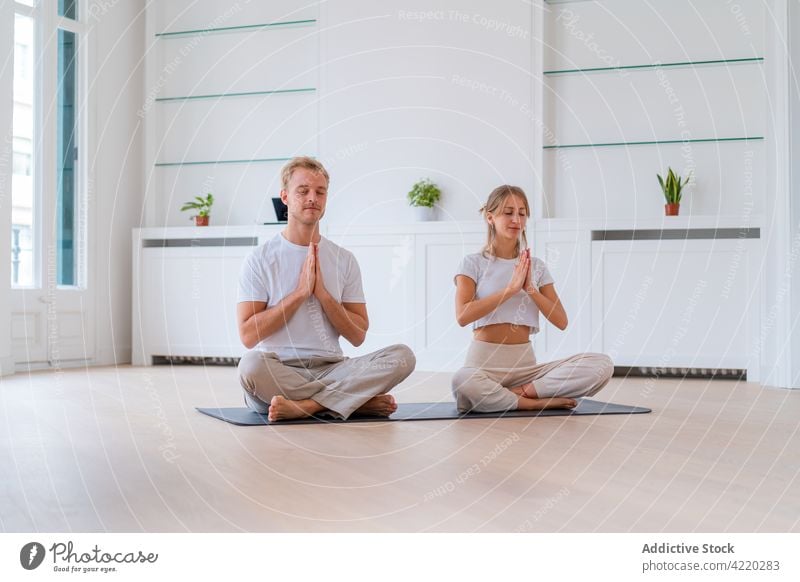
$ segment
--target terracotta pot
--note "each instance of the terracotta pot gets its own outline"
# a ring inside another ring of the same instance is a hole
[[[677,204],[665,204],[665,215],[670,216],[678,216],[679,212],[680,204],[676,203]]]
[[[195,216],[195,222],[196,226],[208,226],[209,224],[209,216]]]

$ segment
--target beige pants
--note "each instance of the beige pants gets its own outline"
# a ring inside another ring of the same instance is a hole
[[[537,364],[531,343],[510,345],[496,344],[473,340],[468,351],[465,366],[456,372],[452,380],[452,389],[460,412],[495,412],[517,409],[519,397],[508,389],[532,381],[539,398],[562,397],[574,398],[594,395],[607,384],[613,373],[613,363],[607,355],[592,353],[586,353],[543,364]]]
[[[291,400],[311,399],[323,406],[335,416],[345,419],[371,398],[388,392],[407,377],[414,369],[416,361],[413,352],[405,345],[397,344],[363,356],[353,358],[337,357],[279,360],[275,354],[270,352],[250,351],[243,356],[238,367],[240,382],[245,392],[245,403],[259,413],[266,413],[268,405],[273,396],[281,395]]]

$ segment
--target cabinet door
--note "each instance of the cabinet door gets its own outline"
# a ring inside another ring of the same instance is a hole
[[[153,355],[232,357],[240,356],[246,350],[240,343],[235,315],[239,272],[242,262],[253,247],[204,247],[148,248],[141,249],[141,267],[139,284],[140,300],[140,321],[133,321],[134,326],[141,326],[144,364],[151,364]]]
[[[354,253],[360,267],[370,324],[365,342],[360,347],[354,347],[341,337],[340,342],[343,350],[348,356],[362,355],[395,343],[403,343],[413,347],[413,262],[413,235],[390,235],[386,236],[356,235],[329,233],[330,240]]]
[[[550,324],[543,315],[540,315],[540,333],[534,338],[534,346],[538,362],[543,362],[562,358],[582,352],[589,351],[591,331],[591,283],[588,276],[591,266],[589,259],[588,235],[575,230],[549,232],[544,230],[537,232],[532,254],[544,260],[553,277],[556,290],[569,319],[567,329],[563,331]]]
[[[753,260],[758,250],[758,241],[740,240],[661,240],[657,241],[609,241],[592,243],[593,277],[593,324],[595,349],[609,354],[617,365],[630,366],[716,368],[748,368],[748,380],[757,378],[757,350],[753,349],[757,334],[759,286]]]
[[[465,354],[472,337],[471,325],[460,327],[455,319],[455,288],[454,279],[459,263],[465,255],[479,251],[485,242],[485,234],[471,232],[458,235],[417,235],[416,240],[416,278],[419,283],[416,287],[415,298],[417,319],[415,323],[415,341],[418,369],[436,371],[454,371],[463,366]]]

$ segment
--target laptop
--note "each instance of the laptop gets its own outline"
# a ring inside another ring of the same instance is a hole
[[[282,201],[280,197],[273,197],[272,201],[276,216],[277,222],[288,222],[288,208]]]

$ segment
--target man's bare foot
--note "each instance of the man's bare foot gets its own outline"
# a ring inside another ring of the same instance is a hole
[[[509,390],[519,396],[525,397],[531,399],[538,399],[539,397],[536,391],[532,382],[526,383],[521,385],[509,388]]]
[[[518,403],[518,410],[540,410],[554,408],[562,408],[571,409],[577,407],[577,400],[570,398],[548,398],[534,399],[523,396],[520,396]]]
[[[276,395],[271,400],[268,412],[268,420],[272,422],[282,420],[288,420],[309,417],[326,409],[314,400],[308,399],[296,401],[289,400],[282,396]]]
[[[385,416],[389,416],[397,410],[397,403],[392,395],[385,394],[373,397],[355,411],[355,413],[364,415]]]

